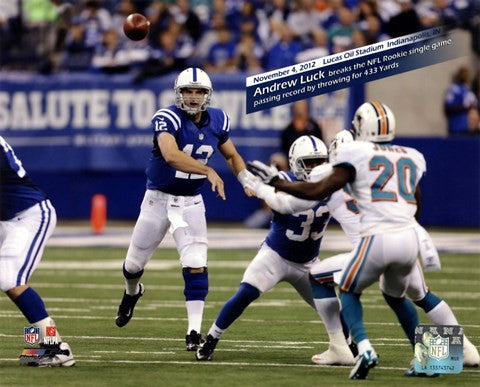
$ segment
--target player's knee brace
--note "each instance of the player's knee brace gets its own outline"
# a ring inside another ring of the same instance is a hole
[[[125,261],[123,265],[123,274],[126,279],[132,279],[141,277],[143,274],[144,270],[142,269],[137,265],[128,261]]]
[[[318,281],[318,279],[310,275],[309,280],[313,295],[314,299],[335,298],[336,298],[336,294],[333,286],[322,283]]]
[[[429,291],[428,291],[425,297],[422,299],[418,301],[414,301],[416,305],[423,309],[426,313],[427,313],[434,309],[442,300],[437,296]]]
[[[204,301],[208,293],[208,272],[206,267],[204,267],[202,272],[198,272],[199,268],[195,269],[187,267],[188,268],[183,268],[183,275],[185,284],[184,293],[187,301],[199,300]]]

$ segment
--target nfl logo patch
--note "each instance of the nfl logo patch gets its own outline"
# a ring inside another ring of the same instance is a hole
[[[429,357],[434,359],[439,360],[445,359],[449,357],[449,337],[442,337],[438,334],[435,338],[430,338]]]
[[[40,328],[36,328],[32,326],[31,326],[27,328],[24,328],[24,340],[26,344],[32,345],[36,344],[39,342],[39,338]]]

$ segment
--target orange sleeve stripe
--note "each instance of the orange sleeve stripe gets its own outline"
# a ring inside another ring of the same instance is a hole
[[[365,254],[371,238],[371,236],[367,236],[362,242],[362,245],[360,251],[358,255],[355,259],[355,261],[351,268],[346,277],[346,280],[342,287],[341,291],[348,291],[356,275],[359,268],[365,257]]]

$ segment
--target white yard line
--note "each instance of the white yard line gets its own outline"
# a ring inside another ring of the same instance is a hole
[[[123,290],[125,286],[121,283],[115,284],[104,284],[82,283],[49,283],[37,282],[33,281],[30,285],[35,288],[66,289],[92,289],[115,290]],[[480,292],[474,292],[468,291],[464,292],[458,291],[440,291],[442,295],[454,298],[459,298],[457,297],[472,299],[478,299],[480,296]],[[182,292],[184,289],[184,285],[152,285],[148,284],[145,289],[150,290],[178,291]],[[234,292],[239,288],[236,286],[211,286],[209,291],[216,292]],[[296,293],[293,288],[279,288],[274,291],[276,292],[283,293]],[[378,289],[368,289],[363,293],[370,295],[378,295]]]
[[[326,345],[330,343],[327,341],[289,341],[279,340],[275,341],[271,340],[243,340],[221,339],[222,343],[227,343],[238,346],[243,347],[250,345],[257,345],[268,346],[268,344],[273,345],[281,345],[284,347],[295,347],[303,345]],[[177,342],[184,342],[185,338],[152,337],[126,336],[102,336],[100,335],[96,336],[74,335],[69,336],[63,335],[61,336],[65,338],[80,340],[122,340],[145,341]],[[382,341],[397,342],[408,344],[406,339],[399,339],[391,338],[387,339],[383,338],[371,339],[372,343],[377,344],[384,342]],[[4,334],[0,333],[0,337],[7,338],[15,338],[24,337],[20,334],[18,335]]]
[[[66,275],[76,277],[82,277],[95,278],[97,277],[122,278],[121,272],[118,267],[110,269],[97,269],[94,271],[85,267],[81,268],[69,269],[68,267],[51,269],[46,267],[51,263],[49,261],[44,264],[42,262],[36,270],[37,275],[48,276],[52,276],[54,275],[60,277]],[[148,266],[147,268],[149,277],[157,279],[176,279],[180,278],[180,271],[176,272],[165,272],[165,270],[170,270],[170,268],[166,269],[152,269]],[[442,268],[441,272],[449,274],[460,274],[473,275],[480,274],[480,269]],[[222,274],[216,273],[210,276],[216,280],[238,280],[241,278],[241,274]],[[452,281],[452,283],[461,285],[465,280],[446,280],[448,281]],[[466,280],[469,281],[475,281],[474,285],[479,284],[480,280]],[[427,282],[438,281],[435,279],[429,278]],[[239,261],[242,262],[251,262],[249,261]],[[215,268],[219,267],[214,264]],[[73,261],[65,261],[70,263]],[[226,266],[226,268],[232,268],[227,266]],[[210,262],[210,268],[212,263]],[[152,260],[149,265],[153,262]]]
[[[89,360],[87,356],[80,362],[85,363],[95,363],[124,364],[153,364],[176,365],[187,365],[191,366],[193,365],[214,367],[217,366],[232,366],[237,367],[241,366],[254,367],[273,367],[292,368],[296,367],[307,368],[351,368],[351,366],[331,366],[311,364],[299,364],[277,363],[267,363],[235,362],[227,362],[219,361],[201,362],[193,360],[191,361],[179,361],[157,360],[100,360],[94,356],[89,356],[94,359]],[[395,370],[404,371],[409,367],[388,367],[380,365],[375,370]],[[470,369],[464,369],[462,373],[471,373],[476,374],[480,373],[480,370]],[[18,362],[18,359],[4,358],[0,358],[0,361],[14,361]]]
[[[99,246],[128,248],[133,228],[133,227],[108,227],[105,233],[100,235],[93,235],[87,227],[57,227],[47,246],[64,247],[90,247]],[[261,229],[229,228],[208,228],[209,248],[236,249],[258,249],[268,231]],[[480,253],[480,234],[472,232],[464,233],[454,233],[431,231],[431,236],[435,245],[440,252],[447,252]],[[350,243],[342,231],[334,228],[328,229],[322,242],[322,249],[333,251],[350,251]],[[167,235],[159,248],[175,248],[175,244],[171,234]]]
[[[275,323],[302,324],[323,324],[321,320],[284,320],[272,319],[270,320],[242,318],[242,322],[256,323],[263,323],[270,324]],[[52,316],[56,318],[83,320],[94,320],[113,321],[115,317],[112,312],[112,316],[94,316],[90,315],[86,316],[69,314],[70,315],[60,314],[56,314]],[[183,317],[145,317],[135,316],[134,320],[139,321],[187,321],[187,318]],[[20,312],[12,311],[0,311],[0,319],[5,318],[15,318],[24,319],[24,316]],[[398,326],[398,323],[380,322],[365,322],[365,325],[395,326]],[[480,325],[476,324],[462,324],[463,327],[468,328],[480,328]],[[387,309],[386,305],[384,309]],[[365,309],[369,309],[367,306]],[[372,309],[377,309],[376,307]]]

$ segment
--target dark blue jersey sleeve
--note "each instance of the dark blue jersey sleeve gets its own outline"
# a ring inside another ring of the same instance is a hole
[[[173,111],[167,108],[165,108],[157,111],[152,118],[152,128],[156,136],[161,133],[165,132],[169,133],[175,137],[177,133],[181,126],[181,120],[179,116]]]

